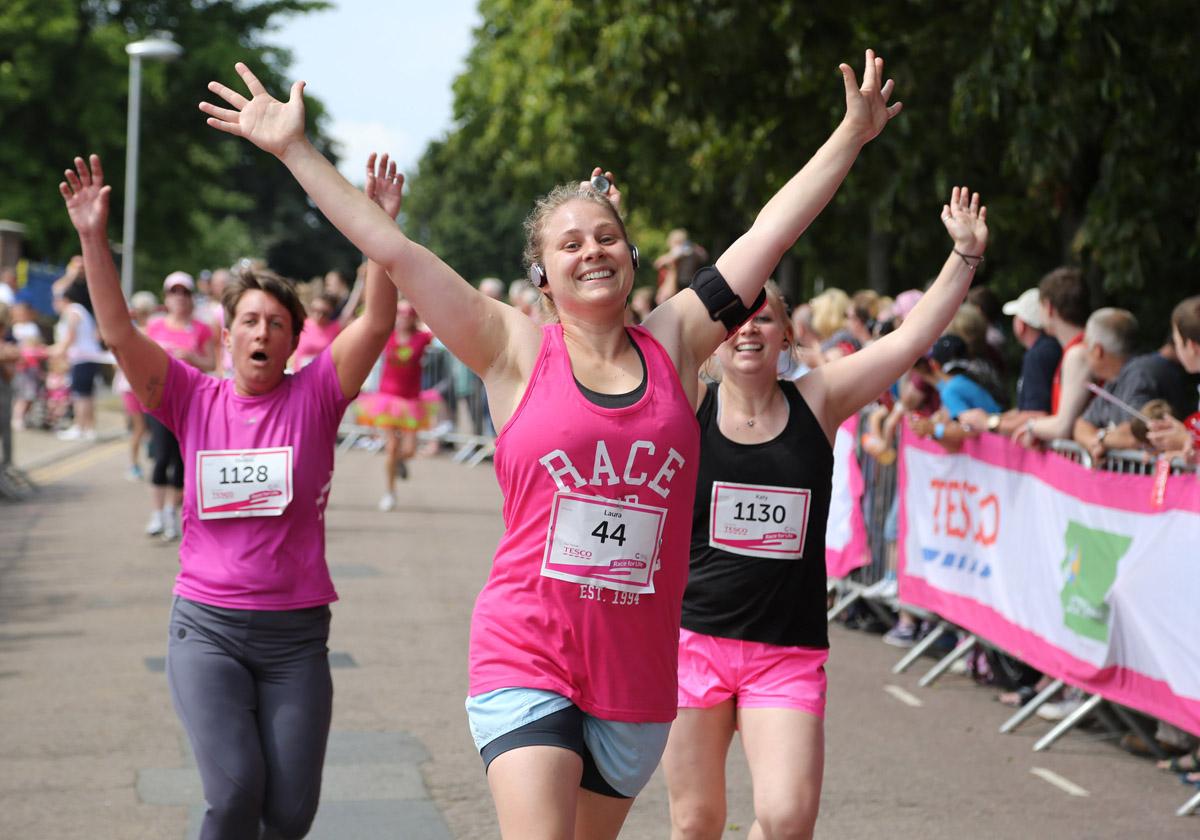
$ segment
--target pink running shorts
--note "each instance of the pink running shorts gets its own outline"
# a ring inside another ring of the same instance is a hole
[[[140,403],[135,394],[131,391],[121,393],[122,400],[125,411],[128,415],[143,414],[145,410]]]
[[[678,707],[683,708],[709,708],[734,697],[738,708],[784,708],[800,710],[824,719],[827,681],[824,666],[829,654],[827,648],[789,647],[703,635],[680,628]]]

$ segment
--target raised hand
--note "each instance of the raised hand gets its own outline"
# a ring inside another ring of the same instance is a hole
[[[603,175],[608,180],[610,185],[607,191],[603,194],[618,211],[620,211],[621,198],[621,194],[616,186],[615,177],[611,171],[604,171],[598,166],[593,169],[588,181],[580,181],[580,188],[591,188],[591,179],[599,175]]]
[[[1148,440],[1157,450],[1171,452],[1180,452],[1186,450],[1191,442],[1191,435],[1184,423],[1172,416],[1168,416],[1152,420],[1148,428]]]
[[[377,204],[393,219],[397,216],[402,204],[402,193],[405,177],[402,173],[397,172],[395,161],[389,161],[389,156],[385,153],[376,165],[377,157],[376,153],[371,153],[366,166],[366,182],[364,191],[369,198]]]
[[[956,186],[952,190],[950,202],[942,208],[941,218],[954,243],[954,249],[969,257],[982,256],[986,248],[988,237],[988,230],[986,222],[986,207],[980,205],[980,197],[978,193],[973,193],[965,186],[960,187]]]
[[[304,81],[293,83],[287,103],[281,102],[269,94],[258,79],[245,64],[237,62],[235,69],[246,85],[252,98],[248,100],[240,93],[218,82],[209,82],[208,89],[233,107],[225,108],[206,102],[199,103],[200,110],[208,115],[207,124],[217,129],[246,139],[263,150],[282,157],[292,143],[304,139],[305,115],[303,100]]]
[[[864,144],[878,136],[891,118],[899,114],[903,106],[901,102],[887,105],[895,86],[893,80],[883,81],[884,60],[876,56],[872,49],[867,49],[864,72],[861,88],[852,67],[844,63],[838,66],[844,80],[846,95],[846,112],[844,123],[856,133]]]
[[[60,182],[59,190],[65,201],[69,216],[80,237],[103,232],[106,228],[111,187],[103,183],[103,173],[99,156],[92,153],[87,163],[80,156],[74,159],[75,170],[65,170],[65,181]]]

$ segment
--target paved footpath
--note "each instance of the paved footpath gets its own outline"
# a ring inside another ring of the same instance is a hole
[[[44,490],[29,501],[0,508],[0,838],[194,838],[202,804],[199,782],[169,700],[162,668],[170,587],[177,565],[174,548],[143,536],[148,490],[123,480],[125,445],[117,440],[74,451],[53,465],[49,445],[37,473]],[[441,458],[417,462],[392,514],[376,511],[382,464],[369,452],[341,454],[328,513],[329,559],[339,594],[331,640],[336,698],[321,810],[310,837],[319,840],[478,838],[499,836],[484,777],[468,734],[463,710],[468,617],[500,531],[499,494],[487,464],[473,470]],[[1197,837],[1200,819],[1171,816],[1190,790],[1094,736],[1073,733],[1045,754],[1029,750],[1048,725],[1035,720],[1008,737],[995,732],[1006,715],[986,691],[959,677],[946,677],[931,689],[916,688],[920,670],[896,678],[888,673],[898,654],[870,636],[835,627],[830,674],[827,769],[819,838],[1061,838]],[[643,840],[668,837],[665,787],[658,773],[634,808],[622,837]],[[726,837],[744,837],[752,818],[748,775],[736,743],[730,757],[730,809]],[[1030,771],[1046,769],[1087,795],[1070,794]]]

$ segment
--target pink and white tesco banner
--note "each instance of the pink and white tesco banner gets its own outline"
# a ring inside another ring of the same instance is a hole
[[[1055,454],[1029,451],[988,433],[966,443],[960,453],[948,454],[937,443],[915,437],[906,427],[900,451],[899,599],[936,613],[1052,676],[1200,735],[1200,483],[1194,475],[1174,476],[1167,479],[1092,471]]]
[[[834,443],[834,465],[831,500],[826,532],[826,554],[827,576],[840,579],[871,560],[861,503],[864,492],[864,480],[856,455],[856,442],[858,434],[858,416],[852,416],[838,428]]]

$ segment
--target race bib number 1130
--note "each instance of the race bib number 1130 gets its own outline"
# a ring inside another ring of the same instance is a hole
[[[715,482],[712,486],[709,545],[739,555],[765,558],[796,559],[803,555],[810,505],[811,493],[808,489]]]

